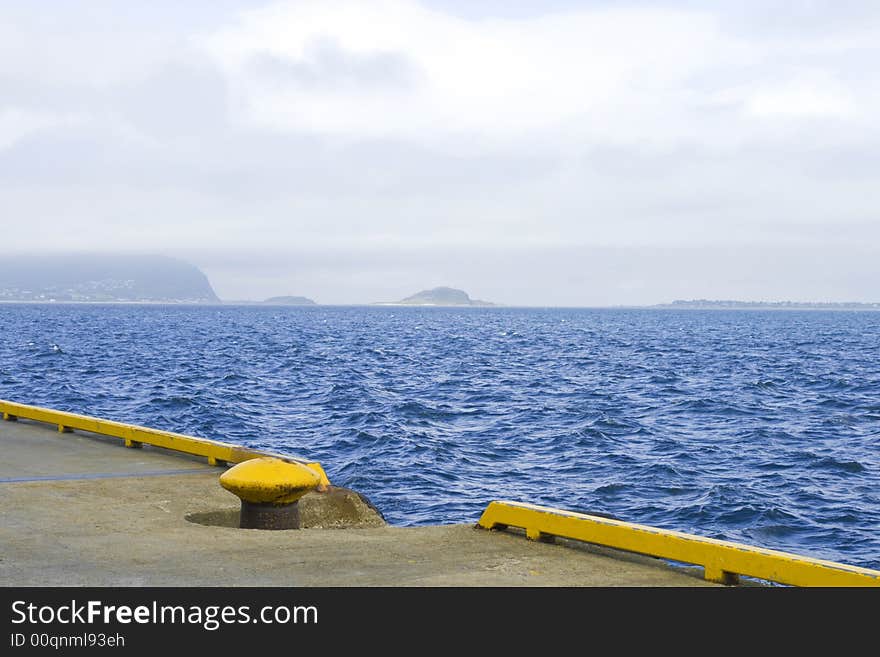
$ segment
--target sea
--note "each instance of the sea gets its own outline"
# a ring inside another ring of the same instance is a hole
[[[489,501],[503,499],[536,503],[880,569],[880,312],[339,306],[280,307],[251,306],[4,304],[0,306],[0,398],[277,451],[320,461],[334,484],[357,489],[395,526],[475,522]]]

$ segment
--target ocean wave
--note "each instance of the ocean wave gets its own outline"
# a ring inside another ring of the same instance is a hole
[[[320,307],[304,311],[241,307],[173,309],[3,305],[0,318],[0,397],[319,459],[334,482],[361,490],[396,525],[473,521],[491,499],[515,499],[616,516],[623,519],[790,550],[820,553],[825,557],[880,568],[880,497],[880,463],[877,456],[880,380],[874,353],[880,313],[698,313],[622,310],[500,309],[477,313],[402,308]]]

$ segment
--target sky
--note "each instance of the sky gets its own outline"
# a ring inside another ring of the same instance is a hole
[[[880,302],[880,3],[843,0],[700,2],[357,0],[254,2],[234,0],[0,2],[0,245],[5,253],[66,252],[160,253],[186,259],[204,270],[222,299],[258,299],[290,293],[332,304],[389,301],[441,284],[465,289],[472,297],[513,305],[635,305],[689,298]]]

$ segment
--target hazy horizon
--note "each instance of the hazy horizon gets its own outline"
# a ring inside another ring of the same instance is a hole
[[[195,264],[206,274],[219,299],[226,301],[261,301],[274,296],[304,296],[324,305],[355,305],[397,301],[419,291],[444,286],[465,290],[470,297],[508,306],[601,307],[620,306],[649,306],[679,300],[707,299],[711,300],[878,303],[880,299],[872,282],[876,267],[876,255],[871,248],[836,253],[821,249],[752,248],[748,249],[644,248],[569,248],[436,251],[426,249],[403,251],[266,252],[258,262],[249,254],[213,253],[196,256],[178,253],[152,253]],[[51,258],[55,264],[67,254],[91,257],[151,255],[147,252],[111,253],[92,252],[39,254],[40,259]],[[805,283],[814,291],[814,296],[791,296],[787,291]],[[829,261],[846,257],[847,267],[829,266]],[[670,292],[660,297],[652,291],[659,286]],[[863,290],[860,296],[847,296],[849,290]],[[644,279],[644,271],[654,272],[651,280]],[[718,284],[719,277],[729,282]]]
[[[543,3],[445,0],[202,1],[137,4],[82,0],[45,8],[25,3],[0,8],[0,222],[4,253],[155,253],[181,258],[203,269],[221,300],[252,300],[298,294],[329,305],[389,301],[441,285],[463,289],[473,297],[508,305],[602,306],[647,305],[699,298],[757,301],[877,302],[880,296],[880,218],[877,214],[880,139],[879,4],[868,2],[742,2],[551,0]]]

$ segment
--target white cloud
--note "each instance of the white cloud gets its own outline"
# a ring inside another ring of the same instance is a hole
[[[217,62],[228,78],[240,127],[286,133],[307,133],[346,140],[397,139],[448,152],[471,153],[510,148],[567,155],[597,144],[628,144],[640,148],[674,148],[686,142],[730,150],[752,141],[789,137],[792,119],[863,120],[879,107],[875,84],[855,86],[845,77],[852,48],[871,50],[863,26],[851,27],[852,42],[845,33],[763,36],[729,32],[723,15],[707,11],[641,8],[584,8],[527,18],[468,20],[427,8],[412,0],[281,2],[242,14],[235,24],[196,40]]]
[[[621,134],[635,139],[658,133],[658,125],[649,119],[682,100],[680,90],[688,78],[738,53],[738,46],[720,34],[715,17],[697,13],[645,10],[578,11],[528,20],[466,20],[426,9],[414,2],[394,0],[367,3],[343,0],[334,2],[283,3],[245,14],[239,24],[202,41],[228,74],[245,110],[241,120],[276,130],[311,131],[347,137],[392,137],[415,139],[434,144],[455,134],[468,139],[509,139],[525,131],[541,131],[552,125],[584,135]],[[388,84],[309,86],[276,70],[274,75],[253,65],[267,58],[301,69],[319,70],[321,47],[334,51],[339,65],[349,64],[351,75],[357,75],[358,65],[382,57],[411,72],[405,83],[395,86],[391,69]]]
[[[842,85],[826,78],[828,76],[801,76],[778,86],[757,90],[745,100],[744,107],[747,115],[763,118],[825,118],[846,119],[856,117],[860,114],[859,107],[852,94]]]
[[[72,123],[74,119],[69,116],[61,116],[46,112],[34,111],[26,111],[19,108],[11,107],[4,108],[0,105],[0,150],[11,146],[23,139],[44,130]]]

